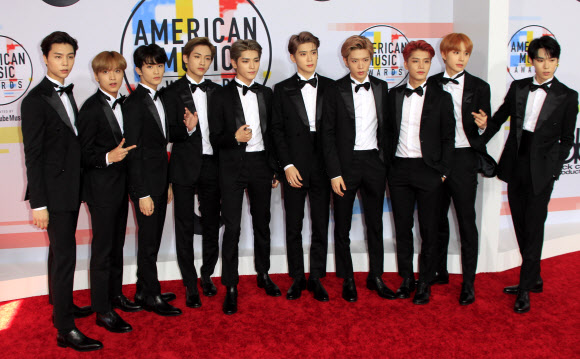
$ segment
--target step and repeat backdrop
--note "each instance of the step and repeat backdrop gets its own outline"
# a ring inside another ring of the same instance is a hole
[[[32,226],[29,203],[23,200],[26,186],[26,175],[20,126],[20,104],[23,98],[46,74],[39,45],[43,37],[55,30],[66,31],[78,40],[79,47],[74,68],[69,78],[79,106],[98,89],[90,67],[91,59],[102,50],[115,50],[124,55],[128,62],[123,93],[128,94],[140,80],[133,66],[132,53],[139,46],[154,43],[164,48],[168,56],[164,81],[165,86],[185,74],[180,52],[186,42],[193,37],[206,36],[216,45],[218,52],[206,77],[221,85],[233,80],[234,72],[229,59],[230,45],[238,39],[255,39],[262,45],[263,51],[258,81],[271,87],[296,71],[287,51],[287,43],[290,36],[303,30],[310,31],[320,38],[318,73],[336,79],[348,73],[340,56],[340,47],[345,38],[354,34],[368,37],[376,46],[371,74],[387,81],[393,87],[407,80],[401,51],[409,41],[424,39],[438,49],[441,37],[453,31],[453,0],[418,0],[413,2],[374,0],[354,1],[348,0],[85,0],[0,0],[3,10],[0,14],[0,169],[0,281],[16,281],[28,278],[42,278],[46,275],[47,233]],[[533,75],[533,70],[524,52],[532,38],[548,33],[559,40],[563,48],[558,78],[576,90],[580,90],[580,76],[574,63],[580,53],[570,25],[580,11],[580,2],[557,0],[562,6],[546,11],[541,1],[511,0],[510,5],[510,21],[505,54],[489,54],[475,42],[478,56],[508,56],[507,85],[514,79]],[[580,230],[580,159],[577,128],[574,148],[554,192],[548,223],[554,236],[567,236]],[[272,191],[272,253],[286,253],[281,189]],[[90,254],[91,226],[87,208],[83,204],[77,229],[78,269],[86,269],[86,261]],[[500,223],[502,239],[499,246],[516,249],[507,199],[504,192]],[[364,227],[358,200],[355,205],[351,236],[353,251],[365,252]],[[250,212],[244,203],[240,255],[250,257],[254,254]],[[172,261],[175,254],[173,235],[173,211],[169,207],[160,256],[161,260]],[[131,208],[125,249],[126,263],[135,263],[135,221]],[[392,220],[388,198],[384,207],[384,227],[385,251],[394,253]],[[440,72],[444,66],[438,53],[431,68],[431,75]],[[305,219],[304,240],[308,249],[310,229],[309,221]],[[453,232],[451,253],[458,253],[457,233]],[[195,240],[196,257],[201,254],[200,237]],[[476,74],[486,73],[481,69],[471,69],[467,69]]]

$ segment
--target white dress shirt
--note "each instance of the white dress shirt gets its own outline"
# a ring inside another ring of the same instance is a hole
[[[163,105],[160,97],[158,97],[156,101],[154,98],[157,91],[149,87],[142,83],[139,83],[139,85],[144,87],[145,89],[149,90],[149,94],[155,105],[159,116],[160,118],[163,131],[163,135],[167,138],[167,132],[165,120],[165,113]]]
[[[213,149],[211,145],[209,137],[210,135],[208,119],[207,94],[203,91],[198,88],[194,93],[191,93],[195,106],[196,111],[198,116],[198,120],[201,131],[202,145],[202,154],[207,155],[213,155]],[[186,77],[189,82],[193,84],[198,85],[204,82],[205,78],[203,76],[199,83],[198,83],[186,74]],[[189,136],[190,135],[197,130],[197,125],[192,131],[188,131]]]
[[[355,119],[355,144],[354,149],[355,151],[364,150],[369,150],[378,149],[377,138],[378,119],[377,117],[375,101],[372,89],[372,87],[367,90],[361,87],[358,92],[355,92],[355,88],[357,84],[363,84],[369,81],[368,75],[363,82],[359,82],[350,76],[353,83],[351,83],[354,103]]]
[[[460,76],[463,72],[461,72],[452,77],[445,71],[443,76],[446,78],[453,78],[460,83],[456,84],[451,81],[444,85],[443,84],[443,89],[451,95],[454,107],[454,116],[456,121],[455,132],[455,148],[466,148],[471,147],[463,127],[462,114],[462,103],[465,80],[465,76]]]
[[[534,132],[539,116],[541,110],[544,102],[546,98],[547,94],[543,89],[537,89],[535,92],[530,91],[528,95],[525,112],[523,129],[530,132]],[[540,85],[534,77],[533,84]],[[547,83],[553,80],[553,76],[552,78],[543,83]],[[551,83],[547,86],[551,88]]]
[[[62,93],[59,97],[65,108],[71,124],[75,134],[76,135],[78,136],[78,131],[76,127],[76,120],[73,107],[67,94],[66,93]],[[52,82],[60,87],[67,86],[66,82],[64,85],[48,76],[45,77]],[[55,88],[55,91],[59,89]]]
[[[107,102],[111,108],[120,127],[121,131],[121,133],[124,133],[123,119],[121,105],[119,104],[113,109],[112,107],[115,101],[121,97],[120,93],[119,92],[116,98],[114,98],[108,94],[106,92],[99,88],[99,90],[105,94]],[[106,163],[108,167],[111,164],[108,159],[108,153],[107,152],[106,157]]]
[[[423,86],[423,97],[415,93],[408,97],[404,94],[399,138],[399,142],[397,147],[396,156],[404,158],[422,158],[422,155],[420,139],[420,131],[422,111],[427,89],[425,82],[419,86]],[[409,83],[407,83],[407,88],[413,90]]]
[[[261,128],[257,95],[251,91],[247,91],[246,95],[243,95],[243,87],[237,87],[242,106],[246,124],[247,124],[252,131],[252,138],[247,143],[246,152],[255,152],[264,151],[265,147],[263,141]],[[243,86],[247,86],[237,78],[233,79]],[[254,84],[254,80],[252,82],[249,87]]]

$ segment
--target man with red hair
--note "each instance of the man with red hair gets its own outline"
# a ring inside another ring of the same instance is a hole
[[[435,50],[425,41],[419,40],[408,43],[403,50],[404,66],[410,76],[408,82],[393,89],[388,96],[388,118],[385,128],[385,157],[390,165],[388,173],[388,181],[395,225],[398,271],[403,280],[396,294],[398,298],[409,298],[411,293],[415,288],[415,280],[413,270],[413,236],[414,208],[417,203],[419,221],[419,227],[422,240],[419,268],[419,280],[413,304],[428,304],[430,295],[430,284],[434,273],[433,262],[434,246],[436,242],[438,206],[442,195],[443,183],[450,174],[450,165],[453,154],[454,137],[453,104],[450,95],[438,86],[427,86],[427,77]]]

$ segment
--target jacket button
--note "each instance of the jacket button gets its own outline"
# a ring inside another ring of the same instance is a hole
[[[65,172],[64,168],[63,170],[62,168],[61,172]]]

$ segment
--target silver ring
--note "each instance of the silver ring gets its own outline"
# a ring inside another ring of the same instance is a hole
[[[292,184],[294,182],[290,181],[289,180],[289,184]]]

